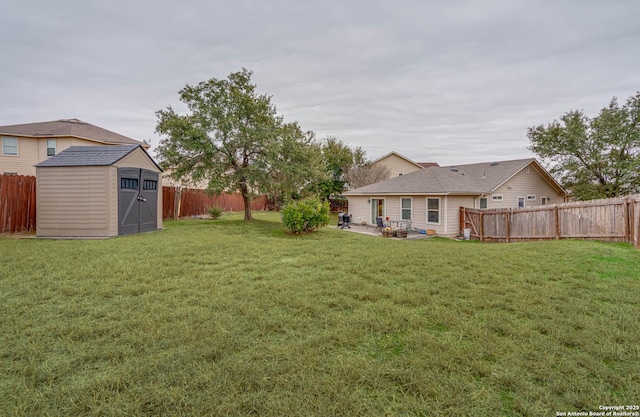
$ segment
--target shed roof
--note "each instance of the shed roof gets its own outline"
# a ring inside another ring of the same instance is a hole
[[[35,165],[37,167],[60,167],[83,166],[110,166],[125,157],[139,148],[153,163],[161,172],[162,170],[152,158],[148,154],[140,144],[135,145],[94,146],[72,146],[49,158]]]
[[[78,119],[63,119],[52,121],[31,123],[14,125],[0,126],[0,134],[39,137],[61,137],[68,136],[80,138],[108,144],[138,144],[148,148],[145,144],[139,141],[99,127]]]

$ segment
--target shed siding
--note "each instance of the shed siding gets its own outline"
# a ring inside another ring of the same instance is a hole
[[[494,191],[493,195],[502,195],[504,199],[500,202],[492,201],[492,194],[488,196],[488,208],[514,208],[518,207],[518,197],[525,197],[525,207],[539,206],[541,203],[541,197],[551,197],[551,201],[547,204],[554,204],[564,202],[564,197],[555,190],[541,175],[533,166],[531,166],[528,175],[524,169]],[[528,195],[535,195],[536,199],[530,201],[526,199]]]
[[[114,166],[119,167],[133,167],[146,169],[152,171],[157,172],[159,171],[155,164],[146,156],[142,150],[138,148],[134,151],[120,160],[115,163]],[[160,184],[162,183],[160,180]]]
[[[111,231],[109,207],[110,196],[109,191],[109,167],[37,167],[37,236],[76,236],[81,237],[104,236],[112,236]],[[41,174],[46,170],[46,175]]]

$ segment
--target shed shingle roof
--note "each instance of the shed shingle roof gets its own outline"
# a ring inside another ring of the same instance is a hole
[[[146,146],[141,142],[136,140],[99,127],[88,123],[78,119],[60,119],[62,120],[14,125],[0,126],[0,134],[9,135],[17,135],[37,137],[59,137],[68,136],[81,138],[108,144],[133,144]]]
[[[72,146],[49,158],[35,165],[37,167],[60,167],[83,166],[108,166],[112,165],[126,156],[138,148],[145,152],[141,145],[136,145],[93,146]],[[161,170],[159,166],[149,157],[150,160]]]

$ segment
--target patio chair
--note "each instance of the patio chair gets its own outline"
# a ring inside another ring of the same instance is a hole
[[[376,223],[377,223],[376,227],[376,231],[380,230],[381,232],[387,225],[384,223],[383,218],[384,217],[379,216],[377,217],[376,218]]]

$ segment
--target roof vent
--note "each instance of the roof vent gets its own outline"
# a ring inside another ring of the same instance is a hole
[[[496,166],[500,163],[496,162],[492,162],[491,161],[490,166]]]
[[[454,167],[453,166],[450,170],[453,172],[458,172],[458,169]]]

